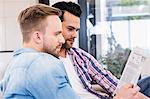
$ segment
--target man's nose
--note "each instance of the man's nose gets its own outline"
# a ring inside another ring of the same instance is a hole
[[[75,38],[77,38],[77,31],[73,31],[72,33],[72,37]]]

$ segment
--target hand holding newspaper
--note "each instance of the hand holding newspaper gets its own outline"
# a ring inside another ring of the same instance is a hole
[[[114,94],[115,94],[118,89],[120,89],[120,87],[127,83],[137,84],[139,78],[143,67],[147,61],[147,57],[148,59],[146,52],[142,49],[137,47],[132,50],[127,62],[122,75],[117,86],[116,90]]]

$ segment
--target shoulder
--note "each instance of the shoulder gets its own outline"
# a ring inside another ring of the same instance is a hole
[[[62,63],[60,60],[52,55],[44,53],[42,53],[35,59],[34,60],[30,65],[28,69],[37,69],[41,70],[48,69],[52,69],[50,70],[58,68],[59,69],[58,67],[61,67]]]
[[[36,88],[37,86],[37,85],[44,88],[46,86],[44,85],[45,83],[47,87],[51,88],[49,87],[51,86],[52,88],[52,83],[56,82],[56,83],[60,81],[60,83],[62,79],[64,80],[66,76],[65,70],[64,69],[63,64],[60,60],[53,56],[48,54],[43,54],[35,60],[29,67],[27,70],[26,75],[27,73],[27,80],[28,84],[32,86],[32,87],[29,87],[30,91],[33,87],[36,89],[40,90],[40,88]]]
[[[87,52],[79,48],[76,48],[74,47],[69,50],[71,51],[80,53],[89,54]]]
[[[50,75],[54,76],[55,75],[64,75],[65,72],[63,64],[59,59],[49,54],[43,53],[31,63],[27,70],[28,77],[29,76],[32,78],[36,77],[35,76],[41,79],[42,79],[42,77]]]
[[[70,49],[71,54],[72,53],[76,53],[79,54],[83,56],[90,57],[94,57],[92,55],[82,49],[73,47],[73,48]]]

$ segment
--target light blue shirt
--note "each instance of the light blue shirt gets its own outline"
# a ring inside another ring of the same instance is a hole
[[[4,94],[3,98],[6,99],[79,99],[79,98],[72,89],[70,84],[66,73],[63,65],[61,61],[55,57],[51,55],[44,53],[40,52],[40,53],[32,49],[24,48],[20,49],[15,51],[12,59],[9,64],[2,82],[1,87],[0,87]]]

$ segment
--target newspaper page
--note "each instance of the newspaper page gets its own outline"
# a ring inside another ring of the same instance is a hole
[[[142,79],[146,78],[146,77],[150,76],[150,68],[149,70],[150,66],[150,54],[148,54],[146,59],[144,63],[142,65],[141,78]]]
[[[122,75],[117,86],[116,90],[114,94],[115,94],[118,89],[120,89],[120,87],[127,83],[137,84],[139,77],[141,73],[142,67],[143,69],[143,64],[147,65],[145,63],[148,57],[147,56],[147,55],[143,49],[137,47],[132,50],[130,55],[126,64]]]

